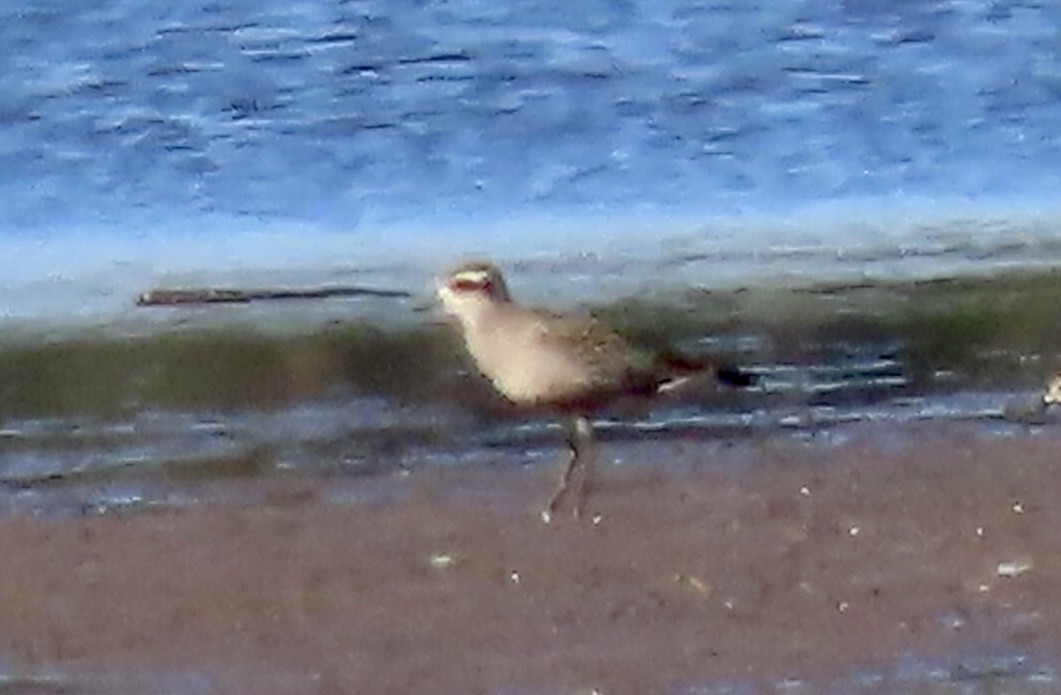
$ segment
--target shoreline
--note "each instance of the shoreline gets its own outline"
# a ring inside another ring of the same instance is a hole
[[[563,516],[547,527],[535,515],[554,480],[551,466],[513,470],[476,466],[392,476],[397,501],[339,506],[318,504],[312,488],[259,506],[204,506],[70,519],[17,517],[0,521],[0,616],[0,659],[14,677],[56,672],[90,680],[103,672],[120,683],[169,672],[178,691],[197,673],[199,692],[606,692],[675,692],[710,683],[776,684],[789,681],[853,689],[854,679],[912,679],[909,662],[923,663],[926,687],[947,685],[931,669],[947,669],[953,678],[974,676],[1030,693],[1050,688],[1061,642],[1061,542],[1061,482],[1054,473],[1061,434],[1050,429],[1034,436],[978,437],[959,424],[865,429],[845,443],[822,450],[776,436],[739,447],[714,447],[707,462],[702,443],[676,441],[662,449],[671,462],[600,467],[601,486],[590,504],[602,521],[578,524]],[[996,665],[1013,656],[1015,673]],[[296,484],[327,486],[327,479]]]
[[[269,302],[278,314],[263,314],[249,304],[206,308],[131,309],[136,319],[121,331],[103,327],[74,334],[47,331],[38,335],[12,330],[0,341],[0,378],[6,385],[0,420],[56,418],[130,418],[145,410],[197,412],[279,409],[317,401],[380,397],[425,407],[454,403],[495,410],[498,402],[490,387],[466,377],[467,361],[458,337],[450,328],[430,321],[405,300]],[[1038,388],[1061,364],[1061,332],[1053,319],[1061,310],[1061,272],[1048,270],[938,280],[750,288],[727,293],[690,288],[673,294],[633,297],[588,307],[632,342],[655,350],[664,345],[698,358],[722,359],[767,376],[772,392],[791,402],[829,402],[832,397],[860,402],[969,390]]]

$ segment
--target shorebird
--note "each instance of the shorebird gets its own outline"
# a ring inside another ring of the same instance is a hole
[[[546,524],[553,518],[579,466],[584,468],[573,512],[576,518],[582,514],[592,481],[592,428],[590,416],[615,399],[627,396],[648,396],[674,387],[694,372],[712,371],[721,382],[744,387],[751,382],[747,374],[707,362],[685,358],[673,353],[656,354],[634,347],[610,327],[589,315],[565,315],[522,305],[512,299],[500,271],[490,263],[472,262],[457,267],[439,283],[437,293],[445,312],[456,318],[462,330],[465,345],[478,368],[503,397],[515,404],[567,415],[570,456],[561,467],[559,482],[541,515]]]
[[[1061,371],[1052,377],[1048,382],[1042,398],[1044,408],[1050,405],[1061,403]]]

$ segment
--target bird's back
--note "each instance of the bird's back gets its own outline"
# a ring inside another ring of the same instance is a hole
[[[507,398],[517,403],[588,408],[599,404],[621,393],[650,390],[655,379],[653,360],[631,346],[613,330],[590,316],[561,315],[508,303],[477,328],[465,332],[468,346],[480,369]]]

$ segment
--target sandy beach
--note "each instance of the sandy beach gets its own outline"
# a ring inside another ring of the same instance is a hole
[[[788,436],[715,447],[675,440],[634,447],[673,460],[602,467],[601,486],[591,506],[598,523],[561,518],[547,527],[534,514],[553,481],[551,467],[505,470],[472,466],[394,476],[380,484],[400,487],[397,502],[329,506],[317,500],[320,482],[293,480],[278,487],[269,506],[198,506],[67,519],[15,517],[0,522],[0,649],[9,682],[77,684],[87,692],[134,692],[146,683],[159,692],[557,693],[716,692],[775,692],[886,692],[900,678],[915,692],[940,692],[951,679],[1022,684],[1011,692],[1050,692],[1061,636],[1061,483],[1056,473],[1061,435],[1050,430],[1012,438],[988,437],[962,425],[903,428],[860,427],[841,445],[798,444]],[[923,687],[911,664],[925,664]]]

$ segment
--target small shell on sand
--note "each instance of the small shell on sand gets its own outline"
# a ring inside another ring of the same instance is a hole
[[[1032,568],[1031,562],[1003,562],[998,564],[997,573],[999,577],[1008,578],[1013,578],[1019,576]]]
[[[449,553],[438,553],[431,556],[429,560],[429,564],[433,568],[440,570],[448,569],[454,566],[458,560],[455,556]]]

